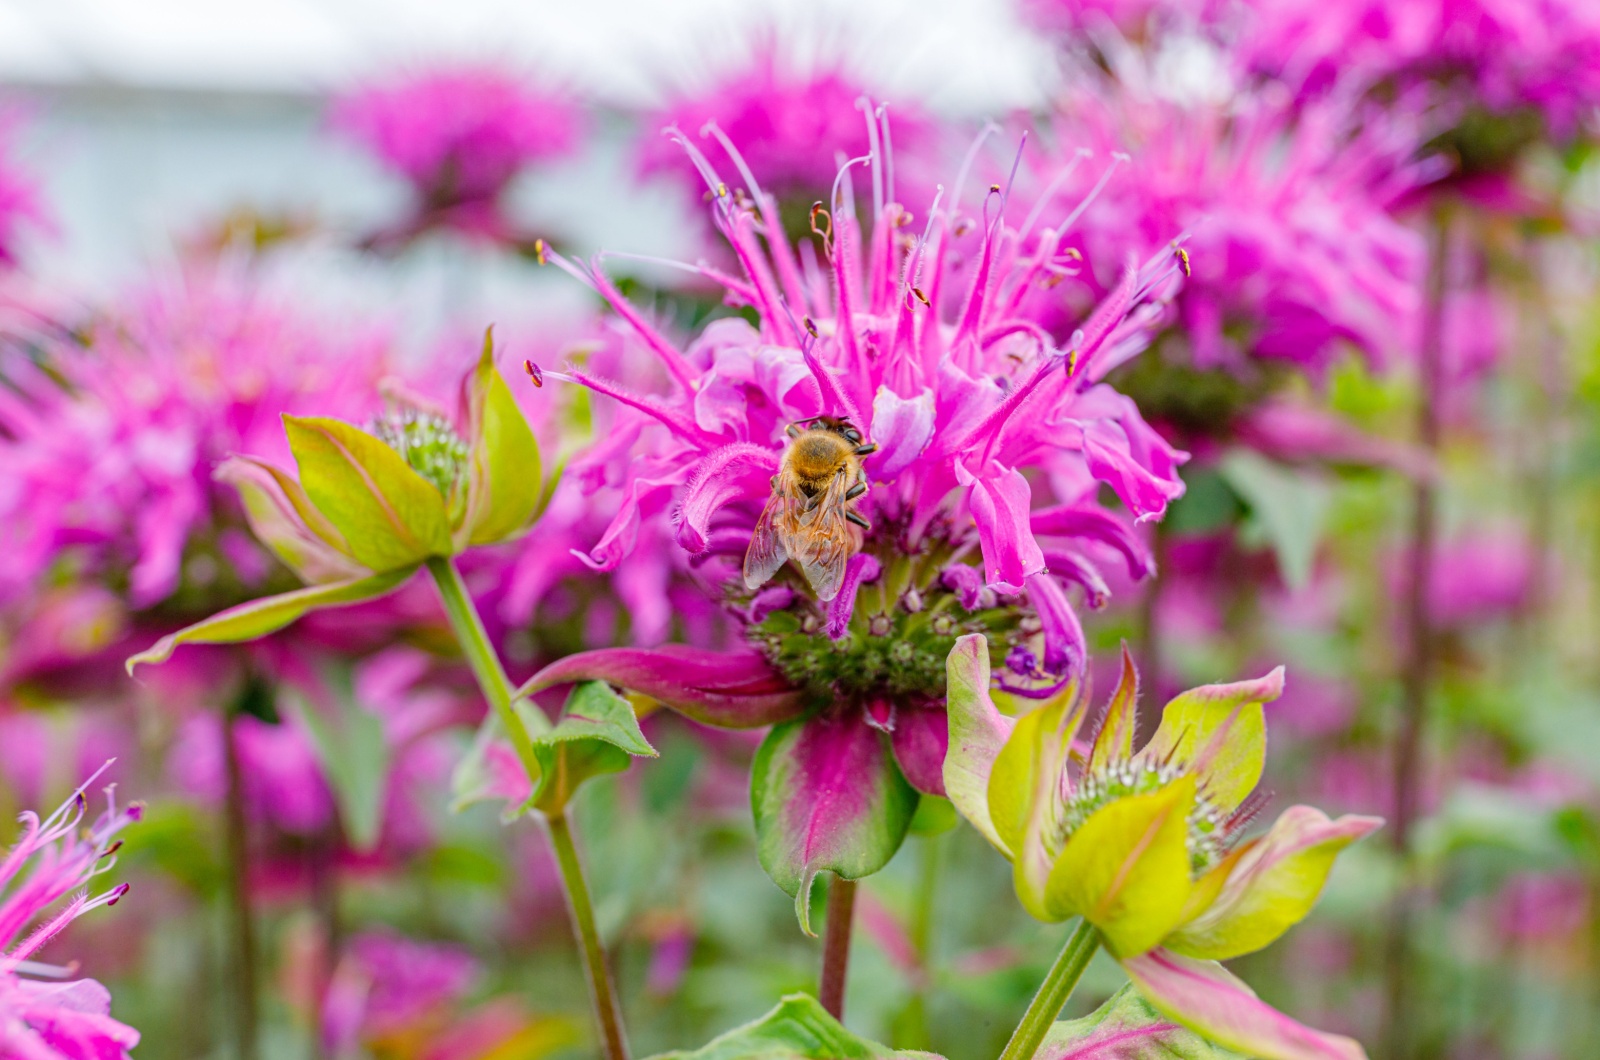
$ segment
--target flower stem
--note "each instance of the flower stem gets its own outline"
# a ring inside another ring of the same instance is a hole
[[[453,562],[446,557],[431,557],[425,562],[434,580],[455,636],[486,699],[505,729],[519,760],[531,776],[537,776],[538,766],[530,736],[512,708],[513,687],[488,637],[480,616]]]
[[[229,904],[229,938],[236,1060],[258,1060],[258,1018],[256,976],[256,948],[253,913],[249,891],[248,822],[244,800],[244,787],[235,729],[243,701],[243,696],[228,707],[224,721],[223,736],[226,785],[224,800],[224,855]]]
[[[853,915],[857,881],[835,876],[830,884],[825,915],[823,958],[818,998],[824,1009],[836,1019],[842,1020],[852,932],[854,919]]]
[[[603,1041],[604,1055],[608,1060],[627,1060],[628,1049],[619,1008],[607,965],[581,863],[566,814],[562,812],[545,818],[565,889],[574,930],[582,950],[592,1003]]]
[[[1383,1036],[1389,1058],[1402,1060],[1409,1055],[1408,1029],[1412,1021],[1410,944],[1421,898],[1407,868],[1412,828],[1419,811],[1424,735],[1434,669],[1434,630],[1429,604],[1437,538],[1437,499],[1435,482],[1425,475],[1414,482],[1412,520],[1407,561],[1409,582],[1405,605],[1407,648],[1402,674],[1402,709],[1394,752],[1394,814],[1389,838],[1402,864],[1401,880],[1389,913],[1385,951],[1386,979]],[[1433,457],[1440,451],[1441,431],[1438,404],[1443,381],[1441,344],[1443,304],[1446,293],[1446,259],[1449,237],[1447,218],[1440,212],[1434,216],[1430,234],[1430,261],[1420,348],[1418,427],[1419,444]]]
[[[453,562],[445,557],[430,557],[427,562],[453,630],[484,695],[504,727],[519,758],[530,777],[539,775],[531,738],[511,705],[514,689],[489,639],[480,617]],[[593,904],[566,817],[563,813],[545,816],[551,843],[556,853],[574,931],[581,947],[596,1021],[607,1060],[628,1060],[628,1051],[617,1001],[594,920]]]
[[[1098,932],[1087,920],[1081,920],[1048,973],[1001,1055],[999,1060],[1031,1060],[1083,974],[1100,943]]]

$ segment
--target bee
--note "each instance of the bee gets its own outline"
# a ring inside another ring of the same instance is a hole
[[[831,601],[839,592],[847,559],[862,546],[862,532],[871,526],[853,507],[868,488],[860,459],[877,451],[847,419],[823,416],[793,422],[786,429],[788,443],[778,474],[772,478],[772,493],[757,523],[743,565],[744,583],[751,590],[767,582],[789,559],[793,559],[821,601]]]

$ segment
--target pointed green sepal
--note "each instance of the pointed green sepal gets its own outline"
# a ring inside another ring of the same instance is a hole
[[[1223,961],[1264,948],[1309,914],[1318,899],[1339,852],[1382,825],[1381,818],[1351,815],[1332,820],[1314,807],[1298,805],[1285,810],[1265,836],[1255,842],[1234,861],[1221,888],[1206,909],[1164,942],[1166,948],[1191,957]]]
[[[1154,792],[1117,799],[1095,811],[1071,835],[1052,868],[1046,890],[1046,905],[1054,920],[1079,914],[1099,928],[1109,950],[1119,958],[1136,956],[1155,947],[1177,926],[1192,888],[1187,840],[1187,820],[1195,799],[1195,780],[1185,775]]]
[[[410,578],[417,568],[413,565],[363,578],[314,586],[252,601],[226,610],[162,638],[150,648],[129,658],[125,665],[130,675],[138,664],[165,662],[180,644],[218,644],[251,641],[282,629],[312,610],[350,605],[378,598],[392,592]]]
[[[400,453],[381,440],[353,426],[331,418],[283,416],[289,444],[299,469],[299,481],[310,501],[347,542],[351,556],[373,571],[387,571],[415,564],[430,555],[450,555],[451,547],[446,501],[439,490],[410,467]]]
[[[534,434],[494,361],[492,329],[486,331],[480,360],[467,381],[468,442],[470,447],[466,510],[456,537],[458,547],[492,543],[520,534],[538,515],[545,501],[540,450]]]
[[[1198,687],[1182,693],[1166,705],[1157,731],[1140,755],[1157,764],[1170,762],[1195,774],[1202,794],[1223,813],[1232,813],[1255,788],[1263,772],[1266,752],[1266,731],[1263,705],[1280,697],[1284,684],[1284,669],[1281,665],[1260,679]]]

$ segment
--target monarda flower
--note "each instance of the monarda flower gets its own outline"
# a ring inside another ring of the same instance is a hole
[[[619,295],[596,261],[587,268],[547,251],[545,257],[596,288],[670,371],[672,389],[649,396],[578,369],[542,374],[582,384],[632,410],[575,470],[622,488],[626,501],[587,558],[601,571],[626,563],[644,523],[672,517],[677,541],[746,629],[749,650],[729,655],[690,648],[598,651],[571,656],[536,674],[525,693],[587,678],[611,680],[712,725],[750,728],[778,722],[756,758],[753,796],[763,866],[804,908],[811,878],[824,868],[851,879],[877,871],[901,844],[920,793],[943,796],[945,657],[963,633],[988,634],[1000,688],[1023,697],[1046,697],[1069,683],[1085,662],[1084,638],[1068,591],[1076,584],[1093,607],[1107,595],[1098,564],[1113,556],[1139,578],[1152,564],[1127,519],[1099,503],[1101,487],[1116,495],[1133,520],[1155,519],[1183,489],[1175,471],[1185,458],[1146,426],[1132,402],[1097,380],[1141,344],[1160,307],[1147,301],[1179,267],[1170,248],[1145,265],[1129,260],[1116,287],[1089,317],[1054,334],[1017,309],[1033,291],[1059,283],[1072,263],[1055,255],[1059,232],[1018,230],[1006,224],[1007,193],[991,185],[975,218],[959,211],[960,191],[935,200],[920,227],[896,200],[881,121],[872,121],[871,229],[862,233],[846,169],[812,217],[821,257],[809,242],[798,256],[778,226],[774,200],[741,165],[744,190],[735,194],[699,153],[685,145],[713,193],[713,215],[744,269],[739,278],[706,269],[750,315],[716,320],[684,351]]]
[[[415,199],[413,216],[397,230],[378,237],[378,242],[402,242],[431,227],[443,226],[498,242],[515,241],[511,224],[503,214],[500,198],[512,179],[529,164],[567,154],[578,142],[581,119],[577,108],[564,98],[538,90],[510,71],[486,67],[465,66],[432,69],[357,88],[336,101],[330,119],[333,128],[366,147],[386,166],[409,182]]]
[[[72,921],[96,907],[114,905],[128,890],[126,883],[92,896],[87,887],[114,864],[113,852],[122,844],[115,836],[141,814],[138,805],[118,809],[108,791],[108,807],[89,827],[80,829],[88,804],[84,793],[94,776],[67,803],[43,820],[30,811],[21,814],[21,836],[0,858],[0,1056],[44,1060],[123,1060],[139,1040],[139,1032],[110,1017],[110,993],[94,979],[62,981],[55,977],[59,970],[36,964],[33,958]]]
[[[14,608],[36,594],[54,571],[114,587],[128,610],[143,611],[164,604],[177,611],[211,609],[245,598],[273,566],[239,521],[230,496],[212,481],[212,470],[232,451],[284,456],[277,416],[317,409],[336,416],[368,415],[389,345],[384,334],[368,327],[342,326],[290,306],[284,297],[225,271],[197,271],[150,282],[121,296],[70,335],[49,335],[41,362],[27,346],[0,345],[0,459],[7,471],[0,489],[0,598]]]
[[[254,640],[287,626],[310,611],[375,599],[396,590],[426,562],[520,535],[539,514],[547,497],[537,441],[494,361],[492,336],[486,335],[479,363],[463,380],[458,416],[407,395],[396,395],[390,410],[360,427],[331,417],[283,416],[283,425],[299,476],[255,456],[233,457],[216,470],[217,477],[237,488],[252,530],[308,587],[240,604],[169,635],[127,661],[129,672],[140,663],[163,662],[182,643],[232,643]]]
[[[20,239],[27,230],[46,227],[46,216],[37,185],[29,175],[14,163],[16,136],[21,120],[15,111],[0,109],[0,270],[18,265]]]
[[[989,693],[989,653],[980,636],[964,637],[949,657],[949,755],[944,764],[945,786],[955,806],[1013,864],[1016,893],[1029,914],[1048,923],[1081,916],[1096,928],[1103,943],[1151,1005],[1214,1042],[1264,1060],[1357,1060],[1365,1055],[1357,1042],[1304,1027],[1261,1001],[1218,962],[1265,948],[1310,912],[1340,851],[1382,825],[1379,818],[1350,816],[1332,820],[1311,806],[1292,806],[1259,838],[1243,834],[1265,800],[1256,789],[1264,767],[1266,739],[1263,704],[1277,698],[1284,684],[1281,667],[1258,680],[1190,689],[1166,704],[1156,733],[1135,752],[1137,676],[1125,650],[1121,678],[1095,735],[1081,744],[1089,700],[1077,686],[1015,719],[999,712]]]
[[[750,60],[707,86],[676,95],[643,126],[650,132],[641,139],[638,154],[642,174],[671,173],[699,202],[705,190],[703,177],[678,144],[654,131],[664,127],[680,129],[691,135],[714,129],[704,148],[713,164],[733,167],[735,154],[752,171],[762,174],[764,184],[791,218],[797,205],[801,222],[810,202],[827,197],[837,174],[839,158],[861,157],[873,150],[861,114],[867,87],[840,64],[806,71],[798,62],[785,59],[774,41],[757,43]],[[918,108],[895,108],[895,138],[903,153],[933,138],[933,124]]]

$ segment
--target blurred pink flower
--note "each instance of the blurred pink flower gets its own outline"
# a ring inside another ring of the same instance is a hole
[[[1512,877],[1496,896],[1494,913],[1496,925],[1505,937],[1518,940],[1559,939],[1569,940],[1580,935],[1591,921],[1589,914],[1590,891],[1582,877],[1575,874],[1558,874],[1523,872]]]
[[[17,266],[19,259],[19,241],[27,230],[46,230],[50,227],[38,186],[33,178],[15,163],[16,142],[22,123],[20,112],[14,109],[0,109],[0,269]]]
[[[361,1042],[393,1034],[437,1020],[446,1008],[461,1000],[479,974],[478,962],[460,946],[415,941],[383,930],[361,933],[349,941],[327,989],[323,1005],[322,1032],[326,1049],[334,1056],[350,1055]]]
[[[865,156],[871,149],[861,104],[870,90],[839,64],[807,71],[783,58],[774,42],[759,44],[748,62],[701,90],[682,93],[645,121],[638,150],[641,172],[673,174],[698,203],[706,189],[702,177],[681,147],[662,133],[663,127],[674,127],[699,144],[707,123],[714,123],[721,135],[704,139],[704,152],[715,167],[733,169],[727,143],[780,200],[803,199],[802,206],[827,196],[841,159]],[[895,147],[904,154],[927,145],[934,138],[935,124],[920,108],[910,105],[893,109]]]
[[[1298,108],[1268,95],[1241,96],[1225,104],[1170,102],[1100,79],[1087,79],[1065,95],[1054,116],[1057,139],[1068,153],[1048,158],[1033,178],[1045,191],[1039,219],[1062,226],[1074,200],[1099,181],[1107,182],[1096,206],[1061,235],[1062,248],[1082,253],[1085,277],[1109,287],[1128,248],[1149,254],[1184,232],[1192,275],[1176,300],[1194,365],[1250,373],[1249,357],[1320,371],[1348,343],[1379,363],[1402,348],[1419,307],[1425,253],[1420,237],[1388,214],[1388,206],[1420,177],[1403,161],[1415,145],[1404,122],[1365,106],[1353,112],[1345,99]],[[1083,165],[1086,148],[1100,163]],[[1127,152],[1127,161],[1117,167],[1117,152]]]
[[[46,981],[24,977],[41,969],[32,963],[39,950],[78,917],[97,907],[115,904],[128,890],[126,883],[91,897],[87,889],[92,880],[115,864],[109,856],[121,843],[115,835],[141,815],[137,805],[118,810],[108,788],[108,809],[87,828],[80,829],[88,803],[83,790],[97,778],[93,777],[67,802],[42,822],[32,811],[21,815],[22,835],[0,860],[0,1057],[34,1060],[120,1060],[139,1042],[139,1032],[111,1018],[109,992],[96,980]]]
[[[1505,527],[1472,531],[1441,542],[1434,555],[1434,565],[1427,592],[1432,622],[1443,627],[1462,627],[1498,619],[1522,607],[1532,591],[1537,559],[1527,537],[1515,529]],[[1411,580],[1405,565],[1407,558],[1402,552],[1389,560],[1391,592],[1399,599]]]
[[[329,119],[333,128],[363,146],[389,168],[410,182],[417,199],[417,217],[411,222],[413,231],[435,222],[494,239],[513,238],[497,200],[514,177],[529,164],[561,156],[577,146],[582,116],[575,105],[558,95],[541,90],[512,70],[487,66],[445,66],[402,75],[353,89],[335,102]]]
[[[236,719],[234,733],[249,818],[293,835],[314,836],[325,830],[333,820],[334,803],[309,736],[292,716],[276,725],[252,716]],[[184,724],[168,758],[174,781],[181,789],[214,804],[220,804],[227,786],[221,719],[213,711],[193,714]]]
[[[0,548],[8,558],[0,573],[0,600],[12,604],[33,594],[52,565],[71,555],[76,575],[112,585],[124,583],[131,608],[145,609],[170,597],[186,579],[197,593],[216,592],[230,581],[267,568],[239,562],[244,540],[227,536],[228,515],[237,511],[232,491],[212,483],[212,469],[232,451],[286,457],[279,414],[311,411],[357,419],[372,410],[387,338],[375,329],[316,319],[238,277],[217,273],[163,277],[128,294],[87,325],[83,344],[58,337],[44,366],[21,354],[7,353],[0,366],[9,387],[0,388],[0,469]]]
[[[1557,135],[1570,135],[1600,100],[1600,8],[1587,0],[1427,0],[1405,3],[1365,0],[1331,3],[1318,0],[1274,0],[1228,8],[1240,17],[1234,29],[1239,57],[1249,67],[1272,74],[1300,92],[1319,92],[1336,80],[1402,87],[1420,81],[1438,82],[1465,102],[1502,113],[1529,107],[1539,112]]]

